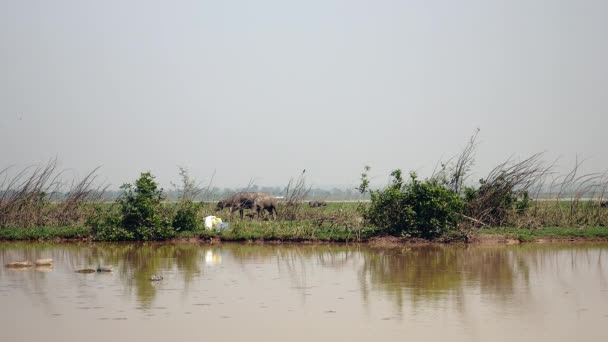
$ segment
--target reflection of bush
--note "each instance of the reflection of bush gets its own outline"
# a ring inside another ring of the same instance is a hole
[[[405,250],[382,250],[372,253],[363,254],[364,261],[360,273],[361,280],[369,277],[371,285],[379,288],[392,294],[400,308],[403,304],[403,300],[407,295],[414,303],[423,300],[444,298],[450,295],[461,295],[467,286],[476,285],[483,291],[499,296],[507,296],[512,294],[514,289],[515,273],[511,256],[507,249],[467,249],[436,247],[424,247]]]
[[[101,244],[93,246],[93,254],[97,260],[101,259],[106,264],[112,265],[126,284],[128,289],[134,289],[137,297],[142,305],[150,305],[156,294],[156,289],[149,279],[153,275],[162,273],[176,268],[183,275],[184,287],[187,288],[192,279],[200,273],[203,249],[195,245],[144,244],[126,244],[122,245],[106,244]]]
[[[72,270],[82,266],[112,265],[128,293],[133,293],[144,308],[152,305],[158,290],[148,279],[155,274],[179,274],[186,290],[201,272],[208,251],[221,256],[230,263],[224,272],[238,272],[247,271],[246,266],[262,263],[275,265],[281,276],[290,279],[293,288],[304,288],[311,285],[307,277],[323,270],[339,280],[340,270],[357,272],[364,302],[372,291],[387,295],[400,310],[408,300],[411,305],[435,300],[456,299],[457,305],[469,288],[479,289],[483,295],[500,300],[514,295],[517,281],[529,279],[529,266],[534,270],[535,265],[543,265],[554,259],[555,253],[564,251],[558,247],[531,245],[519,247],[515,250],[508,248],[477,248],[421,247],[402,249],[379,249],[356,246],[312,245],[286,245],[272,246],[264,245],[226,244],[218,246],[180,245],[155,243],[139,244],[113,244],[101,243],[90,245],[66,244],[62,245],[44,244],[16,243],[12,244],[0,244],[0,255],[4,260],[22,258],[32,260],[54,249],[53,257],[58,264],[71,265]],[[575,252],[584,247],[568,247]]]

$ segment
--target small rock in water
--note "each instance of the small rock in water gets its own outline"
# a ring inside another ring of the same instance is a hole
[[[113,267],[111,266],[100,266],[97,268],[97,272],[111,272],[113,271]]]
[[[78,273],[94,273],[97,271],[93,269],[81,269],[76,271]]]
[[[12,262],[5,265],[6,267],[11,268],[18,268],[33,267],[34,265],[32,262],[28,261],[20,261],[16,262]]]
[[[52,266],[53,262],[53,260],[51,259],[38,259],[35,261],[35,265],[38,266]]]
[[[159,275],[154,275],[150,277],[150,280],[153,281],[158,281],[163,280],[163,277]]]

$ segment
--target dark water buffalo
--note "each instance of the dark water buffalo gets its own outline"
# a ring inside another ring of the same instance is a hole
[[[316,207],[320,207],[325,206],[328,204],[324,201],[310,201],[309,204],[309,206],[314,208]]]
[[[215,210],[221,210],[225,208],[229,208],[231,216],[234,211],[238,210],[242,220],[243,216],[244,209],[252,209],[261,218],[266,210],[272,215],[276,216],[277,200],[269,194],[260,192],[239,192],[226,199],[219,201]]]
[[[230,214],[231,216],[233,212],[238,210],[242,219],[243,217],[243,209],[252,209],[255,198],[259,195],[255,192],[239,192],[227,198],[219,201],[217,205],[216,210],[221,210],[225,208],[229,208]]]

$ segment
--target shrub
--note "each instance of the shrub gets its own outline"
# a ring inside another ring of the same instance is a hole
[[[120,211],[113,205],[107,209],[100,206],[96,206],[94,213],[86,220],[86,225],[92,227],[93,236],[95,240],[104,241],[130,241],[135,240],[135,236],[133,233],[122,226],[122,217]]]
[[[201,222],[198,218],[198,212],[201,207],[201,203],[196,203],[189,200],[184,200],[178,204],[178,208],[176,212],[175,216],[173,220],[173,226],[176,231],[192,231],[196,230],[200,228]]]
[[[57,170],[57,159],[51,159],[45,164],[35,167],[26,167],[21,170],[11,170],[11,167],[0,169],[0,218],[0,227],[6,227],[27,228],[44,226],[53,227],[80,226],[89,214],[89,204],[97,202],[103,197],[104,187],[95,185],[97,176],[95,169],[79,181],[73,181],[70,187],[63,180],[63,171]]]
[[[525,212],[531,206],[529,195],[527,190],[515,190],[511,180],[503,176],[499,176],[489,181],[481,179],[478,188],[473,188],[469,187],[465,188],[464,196],[466,201],[465,214],[489,225],[496,226],[502,226],[507,224],[511,215]]]
[[[179,195],[177,207],[173,220],[173,226],[176,231],[193,231],[199,229],[202,223],[198,218],[199,210],[203,207],[203,203],[194,203],[195,198],[205,191],[205,190],[198,187],[196,181],[190,176],[188,170],[182,167],[179,167],[179,172],[181,179],[181,186],[174,185]]]
[[[436,238],[456,228],[464,203],[455,192],[447,188],[441,181],[434,179],[418,180],[415,173],[410,173],[410,181],[405,183],[402,178],[400,169],[391,172],[392,182],[386,189],[370,190],[371,204],[363,210],[364,219],[369,223],[384,232],[391,235],[432,239]],[[362,184],[360,190],[367,190],[367,185]]]
[[[118,201],[120,212],[109,211],[89,221],[93,225],[96,239],[101,240],[164,240],[174,236],[175,232],[171,226],[171,221],[163,211],[161,203],[163,196],[162,191],[150,173],[146,172],[141,175],[134,185],[126,184],[121,187],[124,192]]]

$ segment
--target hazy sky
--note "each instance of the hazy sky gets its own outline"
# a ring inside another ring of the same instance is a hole
[[[164,185],[177,178],[177,165],[184,165],[200,180],[208,179],[216,169],[216,186],[245,186],[253,177],[258,185],[282,185],[306,167],[310,182],[320,186],[355,184],[364,165],[372,165],[372,175],[384,180],[391,168],[415,169],[424,174],[430,173],[439,159],[457,154],[475,128],[481,128],[477,167],[481,173],[511,155],[523,157],[535,152],[548,151],[548,160],[560,156],[566,164],[577,155],[587,158],[586,167],[598,171],[608,169],[608,0],[385,1],[327,0],[287,1],[130,1],[0,0],[0,168],[14,164],[20,167],[58,156],[62,167],[74,169],[78,174],[102,164],[101,174],[115,186],[134,179],[140,171],[151,170]]]

